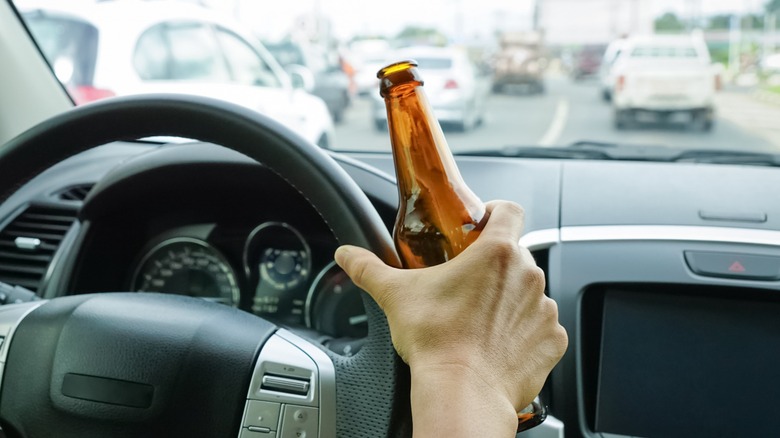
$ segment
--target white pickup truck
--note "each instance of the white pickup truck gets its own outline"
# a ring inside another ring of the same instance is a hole
[[[642,37],[632,37],[627,40],[613,68],[614,83],[612,93],[612,102],[614,110],[614,124],[617,129],[623,129],[635,122],[683,122],[702,130],[711,130],[714,122],[714,94],[720,87],[720,76],[711,64],[709,52],[702,38],[694,36],[678,36],[655,35]]]

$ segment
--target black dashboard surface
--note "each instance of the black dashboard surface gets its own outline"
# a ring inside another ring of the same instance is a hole
[[[548,292],[559,304],[561,322],[570,334],[570,348],[541,394],[560,423],[548,422],[554,436],[588,436],[641,433],[630,429],[610,430],[608,422],[596,420],[616,413],[603,411],[608,404],[598,403],[604,382],[599,383],[600,351],[614,324],[604,324],[605,304],[618,291],[628,297],[644,294],[675,294],[703,299],[777,303],[780,284],[780,205],[780,172],[771,168],[704,164],[457,157],[464,179],[483,200],[504,199],[520,203],[526,210],[525,237],[520,241],[529,247],[548,276]],[[38,292],[46,296],[129,288],[133,267],[149,247],[172,236],[194,236],[216,246],[237,271],[242,269],[242,250],[253,229],[266,222],[283,222],[294,226],[311,246],[311,284],[314,272],[326,269],[338,244],[310,204],[275,175],[243,156],[212,145],[198,145],[195,153],[179,154],[175,145],[117,143],[92,150],[57,165],[23,187],[0,207],[0,236],[29,205],[66,209],[82,219],[65,234]],[[370,198],[389,228],[393,224],[397,198],[390,155],[355,153],[334,156]],[[693,270],[686,252],[722,254],[725,264],[719,275],[703,275]],[[777,262],[775,278],[754,279],[751,259],[742,256],[766,257],[770,264]],[[62,189],[97,184],[85,201],[62,199]],[[753,393],[733,395],[741,402],[762,397],[759,387]],[[710,367],[708,373],[726,378],[729,370]],[[772,417],[759,421],[762,428],[780,421]],[[663,326],[663,319],[654,319],[650,326]],[[652,320],[659,315],[638,311]]]

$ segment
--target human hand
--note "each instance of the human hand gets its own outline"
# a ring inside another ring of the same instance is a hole
[[[498,432],[517,427],[516,412],[528,405],[539,392],[548,374],[564,353],[568,342],[565,330],[558,322],[557,303],[544,295],[544,275],[527,249],[518,245],[524,221],[523,209],[507,201],[487,204],[488,221],[479,238],[458,256],[444,264],[423,269],[405,270],[389,267],[368,250],[346,246],[337,249],[336,261],[358,286],[370,294],[387,315],[394,346],[401,357],[410,367],[412,375],[412,399],[415,433],[419,431],[419,426],[434,425],[431,430],[441,435],[443,427],[454,426],[460,411],[484,420],[486,415],[500,415]],[[456,414],[442,417],[440,410]],[[479,429],[482,436],[489,436],[484,429]]]

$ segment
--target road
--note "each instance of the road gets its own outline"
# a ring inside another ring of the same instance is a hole
[[[532,146],[561,146],[584,140],[604,142],[670,146],[682,149],[720,149],[780,152],[780,107],[756,101],[748,93],[732,91],[724,92],[718,97],[715,126],[711,132],[702,132],[674,124],[657,124],[641,126],[619,131],[613,128],[611,106],[601,99],[596,81],[574,82],[562,77],[547,79],[547,92],[543,95],[493,94],[489,98],[484,124],[467,133],[444,130],[452,151],[463,151],[493,149],[509,145]],[[371,118],[369,98],[357,98],[347,113],[344,122],[336,127],[336,149],[345,150],[390,151],[388,133],[374,130]]]

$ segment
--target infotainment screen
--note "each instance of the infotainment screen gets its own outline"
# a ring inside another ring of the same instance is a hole
[[[595,429],[600,432],[643,437],[754,436],[776,436],[780,428],[780,302],[745,300],[735,294],[734,299],[679,294],[607,290],[604,297],[603,320],[597,390]]]

